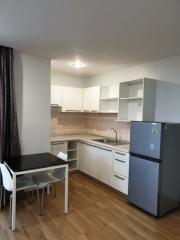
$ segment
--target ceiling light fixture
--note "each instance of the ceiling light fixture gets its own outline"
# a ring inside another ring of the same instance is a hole
[[[85,64],[80,62],[81,61],[77,61],[73,63],[72,62],[71,66],[77,69],[80,69],[85,67]]]

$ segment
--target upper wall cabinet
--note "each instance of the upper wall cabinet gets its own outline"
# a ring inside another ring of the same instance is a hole
[[[51,104],[54,105],[62,106],[62,87],[58,85],[51,85]]]
[[[92,87],[84,88],[83,91],[83,111],[92,112],[99,112],[99,107],[100,91],[100,86],[94,86]]]
[[[51,85],[51,105],[56,105],[61,107],[63,112],[74,111],[82,111],[82,94],[83,90],[82,88],[68,87],[56,85]]]
[[[99,112],[100,91],[100,86],[96,86],[85,88],[68,87],[64,86],[55,85],[51,85],[51,104],[61,106],[63,112],[69,112],[76,111],[76,112],[80,111],[95,112]]]
[[[119,105],[119,109],[118,120],[123,121],[142,121],[140,120],[147,121],[154,120],[155,105],[156,85],[156,80],[144,78],[145,79],[140,79],[131,81],[123,82],[120,83]]]
[[[100,112],[107,113],[118,113],[118,108],[119,90],[119,85],[115,85],[113,86],[101,86],[100,91]]]
[[[82,111],[82,96],[83,90],[82,88],[68,87],[62,87],[62,111],[65,112],[78,111]]]

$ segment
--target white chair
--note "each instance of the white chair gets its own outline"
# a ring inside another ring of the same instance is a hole
[[[24,176],[19,176],[21,177],[17,177],[16,182],[16,191],[26,190],[31,189],[36,189],[37,191],[37,196],[39,204],[40,205],[39,199],[39,195],[38,186],[32,179]],[[0,163],[0,167],[2,175],[2,178],[3,186],[1,186],[1,197],[0,201],[2,202],[2,195],[3,189],[12,192],[13,188],[13,181],[12,177],[10,173],[5,165]],[[9,219],[9,224],[11,228],[11,222],[12,204],[12,194],[11,194],[10,198],[10,202]]]
[[[42,189],[42,196],[41,200],[40,215],[44,214],[43,213],[44,205],[44,194],[45,188],[47,188],[52,184],[54,184],[61,181],[64,181],[65,177],[65,170],[64,168],[60,169],[62,168],[58,169],[57,169],[51,172],[46,172],[35,174],[33,177],[34,182],[38,185],[38,187]],[[55,191],[56,193],[56,188]]]
[[[40,188],[42,189],[42,194],[40,210],[40,215],[44,214],[43,213],[44,205],[44,196],[45,188],[49,188],[50,185],[54,184],[54,191],[56,196],[56,183],[62,181],[64,181],[65,177],[65,169],[63,168],[59,168],[52,171],[45,172],[36,174],[33,176],[33,179],[39,187]],[[57,156],[65,161],[67,161],[68,156],[67,155],[66,153],[60,152],[57,155]]]

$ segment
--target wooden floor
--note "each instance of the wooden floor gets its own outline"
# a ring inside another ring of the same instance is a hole
[[[18,202],[17,213],[17,230],[14,232],[8,229],[8,209],[4,209],[0,214],[0,240],[15,240],[13,239],[24,240],[30,239],[34,240],[39,239],[53,240],[57,239],[74,240],[85,240],[89,239],[96,240],[119,240],[123,239],[134,240],[141,240],[145,239],[150,240],[176,240],[180,239],[180,210],[174,211],[160,219],[156,219],[128,204],[126,198],[93,180],[79,173],[74,173],[70,175],[70,191],[69,195],[70,199],[70,206],[69,213],[66,217],[63,213],[63,185],[61,182],[57,187],[57,195],[56,199],[53,195],[49,196],[45,209],[44,216],[40,217],[37,213],[37,206],[36,202],[30,203]]]

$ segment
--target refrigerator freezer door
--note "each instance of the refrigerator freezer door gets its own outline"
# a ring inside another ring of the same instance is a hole
[[[139,122],[132,122],[131,125],[131,135],[130,152],[140,155],[141,155],[153,158],[160,159],[161,157],[160,153],[161,147],[161,123],[157,123]]]
[[[156,216],[157,216],[158,212],[158,200],[159,180],[159,176],[160,164],[158,163],[131,156],[130,159],[129,180],[129,184],[128,201],[133,204]]]

